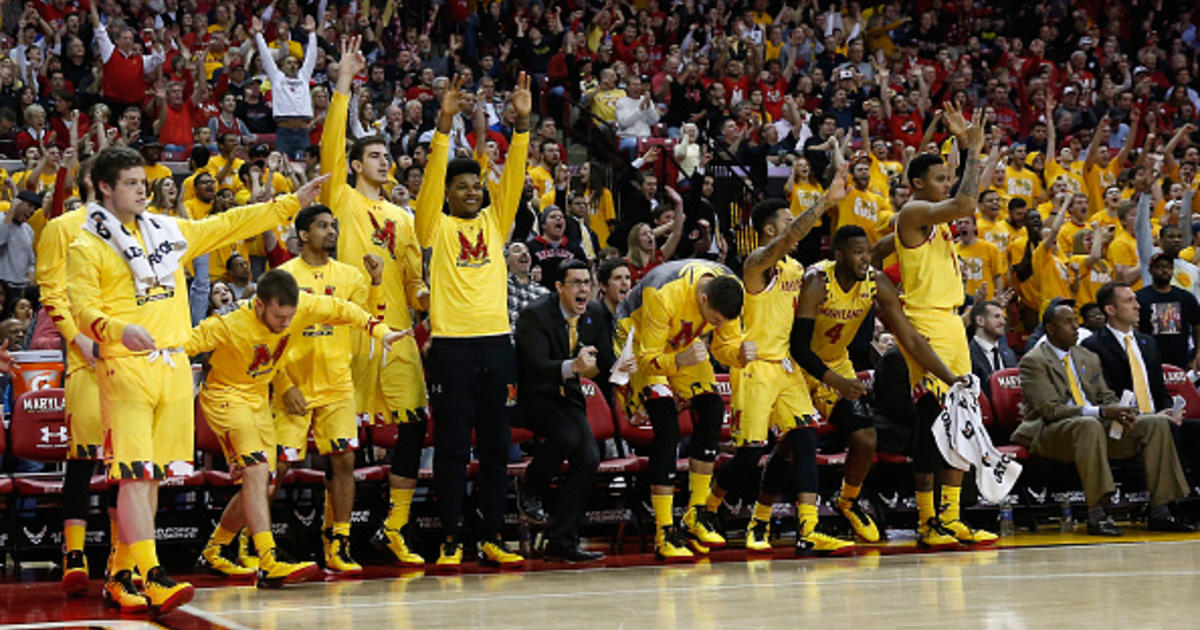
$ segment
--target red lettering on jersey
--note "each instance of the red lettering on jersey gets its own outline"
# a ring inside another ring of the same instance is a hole
[[[477,234],[476,241],[473,246],[466,235],[459,231],[458,236],[460,247],[460,251],[457,263],[458,266],[478,267],[489,262],[488,248],[482,230]]]
[[[394,261],[396,257],[395,252],[396,241],[395,224],[393,220],[387,219],[381,226],[373,214],[368,213],[374,230],[371,238],[374,245],[386,249]]]
[[[273,351],[269,351],[266,345],[262,344],[256,345],[254,349],[254,357],[247,372],[254,375],[264,369],[272,368],[279,360],[283,355],[290,336],[283,336]]]
[[[682,347],[688,343],[691,342],[695,335],[693,323],[689,321],[681,321],[681,330],[671,341],[671,345],[676,348]]]

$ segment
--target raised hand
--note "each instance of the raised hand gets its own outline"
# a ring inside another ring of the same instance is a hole
[[[372,285],[378,286],[382,283],[384,267],[382,258],[377,255],[370,254],[363,257],[364,266],[371,278]]]
[[[309,206],[315,201],[320,192],[321,185],[325,183],[332,175],[327,173],[311,180],[299,189],[295,193],[302,209],[303,208]]]
[[[965,139],[968,125],[968,123],[962,112],[950,101],[943,102],[943,119],[950,133],[957,137]]]
[[[845,198],[847,194],[847,181],[850,168],[850,162],[844,162],[835,175],[826,193],[830,202],[835,203]]]
[[[260,17],[256,16],[253,16],[249,33],[252,36],[263,32],[263,23]]]
[[[440,106],[440,116],[437,128],[439,132],[445,134],[449,132],[452,125],[454,116],[460,113],[469,111],[466,104],[466,93],[463,89],[466,81],[464,76],[456,73],[450,80],[444,92]]]
[[[514,129],[519,132],[528,131],[529,127],[529,118],[532,108],[532,97],[530,89],[530,76],[524,72],[521,72],[518,78],[516,87],[511,94],[511,101],[517,116],[517,122]]]

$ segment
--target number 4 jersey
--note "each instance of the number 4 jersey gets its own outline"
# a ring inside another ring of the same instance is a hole
[[[866,278],[856,283],[847,291],[842,290],[834,272],[835,260],[823,260],[810,267],[805,274],[822,274],[825,279],[826,290],[824,299],[818,308],[813,335],[813,351],[828,365],[847,357],[847,348],[874,303],[877,292],[873,269],[868,268]]]

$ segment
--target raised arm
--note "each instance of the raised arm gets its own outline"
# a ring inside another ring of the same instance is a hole
[[[179,221],[179,226],[189,244],[185,260],[260,234],[289,221],[302,207],[306,207],[316,200],[321,185],[328,179],[327,175],[312,180],[294,194],[281,196],[266,203],[243,206],[196,221]]]
[[[974,214],[980,187],[979,153],[984,139],[982,124],[967,124],[965,117],[949,102],[944,105],[946,121],[951,131],[959,140],[959,144],[966,148],[967,155],[962,177],[955,196],[940,202],[916,200],[910,201],[902,208],[898,216],[897,231],[898,237],[912,245],[920,242],[928,232],[929,226],[953,221]],[[998,156],[994,153],[987,162],[993,165]]]
[[[1101,144],[1101,129],[1108,129],[1110,125],[1110,119],[1107,113],[1101,119],[1089,142],[1088,153],[1085,161],[1084,170],[1085,174],[1093,167],[1102,167],[1099,151]]]
[[[305,50],[305,55],[300,69],[297,77],[307,82],[311,77],[315,68],[318,47],[317,43],[316,26],[315,21],[311,16],[307,16],[304,22],[304,27],[308,32],[307,44]]]
[[[445,176],[449,158],[449,136],[455,115],[465,110],[465,101],[462,89],[465,82],[461,74],[451,78],[442,96],[439,115],[427,160],[425,171],[414,208],[416,234],[422,246],[431,247],[434,232],[442,217],[442,208],[445,201]]]
[[[517,84],[510,96],[516,115],[514,131],[506,157],[497,192],[498,199],[492,199],[492,205],[497,213],[495,219],[502,233],[506,233],[511,229],[517,213],[526,172],[532,99],[530,88],[530,76],[523,72],[518,77]]]
[[[1129,131],[1121,148],[1115,158],[1116,162],[1119,166],[1123,166],[1133,148],[1138,131],[1141,115],[1138,109],[1134,108],[1130,110],[1130,124]]]
[[[677,248],[682,236],[685,217],[682,199],[676,191],[672,187],[667,187],[666,192],[671,199],[675,208],[675,212],[671,226],[670,234],[667,241],[661,249],[662,254],[664,259],[668,260],[672,258]]]
[[[346,141],[346,122],[348,114],[349,97],[353,76],[365,66],[365,59],[360,52],[360,38],[354,37],[341,42],[340,72],[327,110],[322,132],[320,148],[320,172],[331,176],[329,185],[322,188],[321,202],[331,206],[333,191],[347,182]]]

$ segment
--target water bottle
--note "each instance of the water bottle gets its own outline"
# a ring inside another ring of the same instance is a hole
[[[1075,524],[1072,509],[1069,498],[1064,497],[1060,505],[1060,532],[1065,533],[1073,533],[1075,529]]]
[[[1015,527],[1013,513],[1013,508],[1010,500],[1005,498],[1002,503],[1000,508],[999,523],[1000,536],[1005,537],[1011,537],[1015,535]]]
[[[522,518],[518,525],[518,539],[519,553],[526,558],[531,558],[533,550],[532,548],[531,531],[528,521]]]

